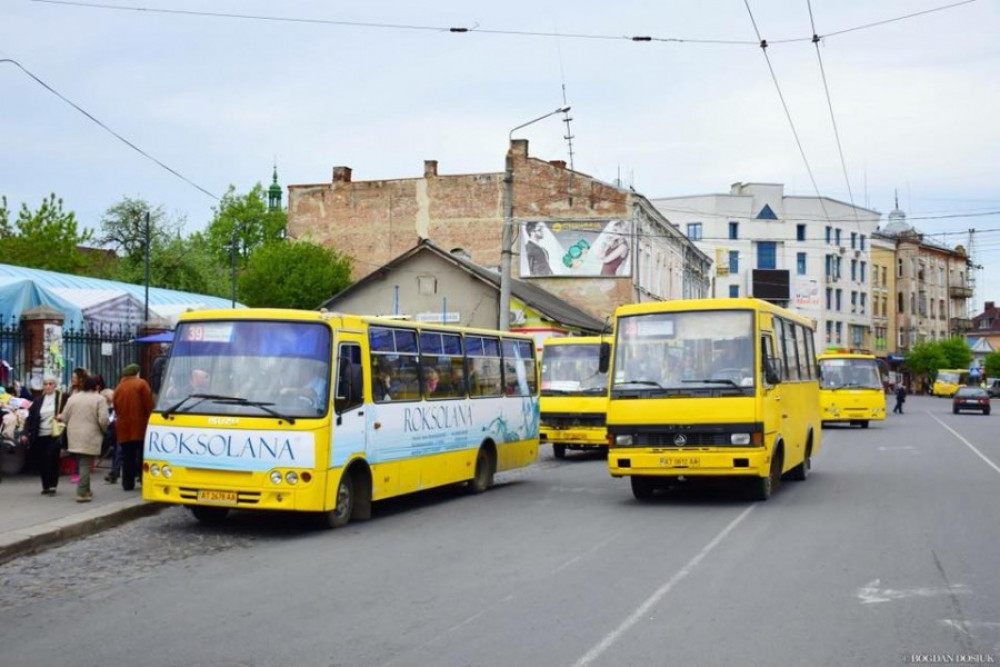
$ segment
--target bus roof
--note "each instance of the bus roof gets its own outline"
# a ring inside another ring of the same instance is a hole
[[[712,298],[646,302],[619,306],[615,312],[615,320],[619,317],[642,314],[662,312],[676,312],[702,310],[749,310],[781,315],[813,329],[815,325],[814,319],[764,300],[750,297],[740,298]]]
[[[605,339],[599,336],[554,336],[543,339],[543,347],[563,345],[590,345],[599,344]]]

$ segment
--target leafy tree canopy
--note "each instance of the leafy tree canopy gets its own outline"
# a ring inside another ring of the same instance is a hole
[[[273,240],[263,244],[254,251],[245,270],[238,278],[238,300],[252,307],[276,307],[306,309],[314,309],[331,296],[350,285],[351,264],[349,259],[341,256],[333,250],[306,240]]]
[[[63,211],[63,200],[53,193],[43,201],[37,210],[32,211],[23,203],[16,219],[12,224],[6,198],[2,198],[0,206],[0,237],[4,250],[4,261],[11,264],[60,272],[77,273],[87,265],[86,257],[77,246],[92,241],[92,231],[78,229],[75,213]]]
[[[121,256],[128,258],[143,257],[147,244],[151,247],[168,242],[171,236],[179,234],[183,226],[183,218],[172,221],[168,219],[162,205],[152,207],[144,200],[130,198],[126,196],[106,210],[100,222],[101,232],[99,240],[103,245],[108,246]],[[147,212],[149,216],[148,230],[146,220]]]
[[[972,360],[972,354],[971,350],[963,337],[959,336],[954,337],[938,342],[943,352],[947,359],[948,364],[945,368],[964,369],[969,368]]]
[[[1000,352],[995,351],[988,354],[985,358],[983,364],[985,371],[985,376],[995,378],[1000,376]]]
[[[939,342],[926,341],[915,344],[905,356],[905,361],[911,372],[931,379],[940,368],[949,368],[948,359]]]
[[[206,239],[213,253],[219,261],[228,264],[233,260],[237,269],[243,269],[254,249],[267,242],[285,238],[287,223],[287,213],[282,209],[268,209],[267,191],[258,181],[248,194],[240,195],[236,193],[235,186],[231,185],[214,210],[215,214],[206,231]],[[235,239],[235,257],[231,256],[230,251]]]

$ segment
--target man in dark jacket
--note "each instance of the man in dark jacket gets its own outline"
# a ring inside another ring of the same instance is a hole
[[[137,476],[141,473],[144,438],[149,417],[153,408],[152,392],[148,383],[139,376],[139,365],[130,363],[123,369],[121,380],[115,388],[113,398],[115,417],[115,436],[120,449],[122,464],[121,480],[123,489],[128,490],[134,489]]]
[[[906,389],[901,383],[896,390],[896,403],[893,412],[896,413],[903,414],[903,405],[905,401],[906,393]]]

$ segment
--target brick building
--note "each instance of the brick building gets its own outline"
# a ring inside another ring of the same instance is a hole
[[[642,196],[629,189],[617,187],[566,167],[564,161],[548,161],[529,157],[527,140],[512,140],[508,154],[512,219],[515,233],[512,275],[526,280],[602,320],[618,305],[637,301],[703,297],[708,295],[711,258],[704,254]],[[506,193],[505,172],[452,175],[439,175],[437,161],[427,160],[422,177],[372,181],[353,181],[350,167],[334,166],[331,183],[289,185],[288,233],[291,238],[308,237],[353,258],[353,279],[357,280],[377,270],[426,239],[450,251],[459,249],[482,267],[500,267]],[[528,222],[541,222],[551,272],[524,272],[527,263],[522,251],[528,242],[524,227]],[[615,263],[598,261],[599,254],[609,252],[614,240],[616,247],[626,246]]]

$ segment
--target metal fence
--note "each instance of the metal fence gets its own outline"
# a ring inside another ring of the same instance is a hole
[[[68,387],[70,383],[70,375],[75,368],[84,368],[91,374],[101,374],[107,386],[114,388],[124,367],[131,363],[140,363],[141,344],[132,342],[137,334],[137,327],[90,323],[81,330],[64,329],[62,333],[62,364],[61,383]],[[37,361],[28,358],[30,333],[23,328],[17,319],[6,321],[0,316],[0,378],[6,387],[15,378],[30,388],[32,378],[40,382],[41,369]]]

